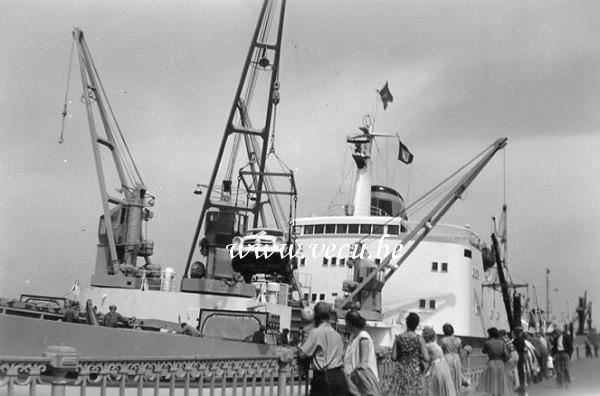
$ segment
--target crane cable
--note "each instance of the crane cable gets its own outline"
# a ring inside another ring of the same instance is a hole
[[[62,115],[62,121],[60,135],[58,141],[59,144],[62,144],[64,141],[64,134],[65,122],[67,114],[68,96],[70,85],[72,68],[73,64],[74,51],[75,43],[75,39],[73,39],[71,48],[70,53],[70,58],[69,62],[67,78],[65,95],[63,108]]]

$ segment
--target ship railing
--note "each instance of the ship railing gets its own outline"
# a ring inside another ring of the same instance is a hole
[[[79,357],[75,348],[64,346],[52,346],[40,357],[0,357],[0,394],[5,387],[7,396],[46,394],[57,396],[74,394],[127,395],[210,395],[214,396],[237,395],[307,395],[312,372],[303,372],[298,364],[293,349],[281,347],[271,356],[214,358],[196,357],[95,358]],[[471,353],[463,358],[463,379],[472,386],[476,385],[485,367],[487,356],[480,353]],[[391,361],[389,349],[378,351],[378,367],[381,386],[385,393],[391,390],[396,373],[396,362]]]

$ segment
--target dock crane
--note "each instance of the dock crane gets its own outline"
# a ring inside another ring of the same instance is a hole
[[[360,308],[360,312],[367,320],[378,321],[382,320],[383,316],[381,309],[381,293],[385,284],[410,255],[414,251],[443,216],[462,195],[472,182],[498,151],[504,148],[507,143],[507,138],[500,138],[487,148],[482,155],[481,159],[471,168],[427,215],[411,230],[398,246],[400,249],[395,249],[381,260],[380,264],[364,263],[366,259],[358,258],[353,260],[354,272],[353,281],[344,286],[349,295],[337,303],[338,317],[343,317],[345,310],[350,309],[353,305]],[[353,256],[360,256],[360,246],[354,250]]]
[[[144,237],[143,223],[148,221],[154,216],[150,209],[155,204],[155,197],[149,194],[136,165],[111,107],[82,31],[74,27],[73,37],[78,53],[83,91],[82,100],[86,108],[90,134],[101,197],[103,212],[99,220],[98,233],[98,245],[96,267],[91,282],[92,286],[118,287],[131,288],[137,287],[134,274],[140,269],[137,258],[143,258],[146,269],[153,267],[149,257],[153,254],[153,242]],[[119,195],[109,194],[107,175],[111,170],[109,165],[103,163],[101,149],[108,149],[119,184],[115,190]],[[100,120],[101,126],[97,128],[96,115]]]
[[[236,236],[243,234],[249,228],[266,227],[274,222],[274,228],[287,230],[288,241],[292,240],[296,193],[293,172],[284,166],[281,172],[270,172],[267,165],[267,159],[272,156],[282,165],[275,152],[273,144],[275,128],[276,108],[280,100],[279,64],[286,0],[265,0],[257,22],[225,128],[211,177],[206,189],[205,197],[188,256],[181,287],[181,291],[198,292],[201,284],[196,278],[237,280],[232,268],[230,255],[226,248]],[[290,197],[290,211],[287,220],[277,199],[281,194]],[[234,173],[239,168],[236,188]],[[239,151],[245,151],[245,158],[239,158]],[[285,182],[288,186],[282,187]]]

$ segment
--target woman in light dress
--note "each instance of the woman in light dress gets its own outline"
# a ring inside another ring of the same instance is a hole
[[[423,330],[423,337],[425,341],[430,360],[429,367],[426,373],[426,395],[431,396],[457,396],[449,365],[444,356],[442,348],[437,344],[435,330],[431,327],[425,327]]]
[[[368,332],[365,331],[366,321],[357,310],[349,310],[345,316],[346,328],[349,332],[350,336],[344,359],[344,369],[351,394],[363,396],[381,394],[375,350],[374,344]]]
[[[444,338],[443,336],[440,340],[440,345],[444,353],[444,356],[449,366],[456,393],[460,394],[462,382],[462,366],[460,353],[461,351],[461,342],[460,338],[454,336],[454,327],[450,324],[447,323],[443,325]]]

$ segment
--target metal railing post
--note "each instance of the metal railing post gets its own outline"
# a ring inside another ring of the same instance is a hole
[[[286,396],[287,378],[289,373],[291,373],[291,364],[295,358],[294,354],[292,350],[287,348],[282,348],[277,351],[278,364],[279,368],[278,375],[278,381],[277,396]]]
[[[46,371],[51,372],[53,376],[51,382],[51,396],[65,396],[66,388],[69,382],[66,378],[66,375],[70,372],[76,370],[79,362],[78,354],[75,348],[61,345],[62,346],[49,346],[44,353],[44,356],[50,358],[50,361],[48,365],[50,369]]]

